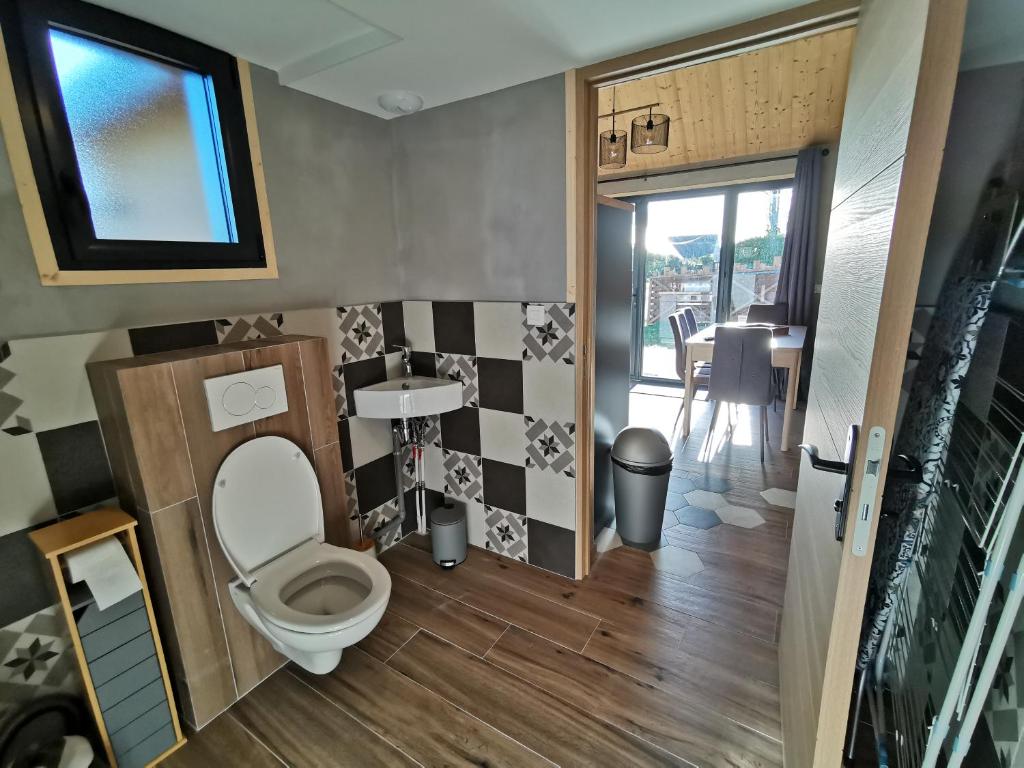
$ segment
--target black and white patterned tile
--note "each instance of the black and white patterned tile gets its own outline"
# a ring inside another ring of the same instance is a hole
[[[479,387],[477,366],[475,358],[467,355],[443,353],[436,353],[436,377],[461,382],[463,386],[463,404],[467,406],[479,406]]]
[[[358,493],[354,471],[348,471],[344,473],[344,478],[348,519],[354,523],[358,523],[358,527],[361,529],[367,517],[360,510],[358,499]]]
[[[230,343],[267,338],[283,335],[282,327],[284,323],[284,315],[280,313],[269,313],[265,315],[253,315],[219,319],[215,321],[216,330],[219,343]]]
[[[527,455],[526,466],[559,473],[575,478],[575,424],[571,422],[547,421],[528,416],[524,416]]]
[[[483,501],[483,479],[482,462],[480,457],[455,451],[443,449],[443,469],[444,493],[463,500]]]
[[[363,360],[384,354],[384,334],[381,304],[364,304],[336,308],[341,336],[340,340],[342,359],[345,363]]]
[[[371,537],[398,515],[397,497],[370,511],[366,516],[362,530],[364,539]],[[401,527],[397,526],[378,540],[379,551],[383,551],[394,545],[401,536]]]
[[[58,693],[78,694],[82,689],[69,634],[59,605],[54,605],[10,624],[0,629],[0,720],[5,709],[40,696]]]
[[[336,365],[331,368],[332,381],[332,385],[335,397],[336,416],[341,417],[347,414],[347,393],[345,385],[344,374],[342,365]]]
[[[546,304],[544,322],[539,325],[531,325],[527,319],[527,304],[523,303],[521,319],[523,334],[523,359],[556,362],[573,365],[575,361],[575,304]]]
[[[520,515],[497,508],[485,505],[485,548],[498,554],[528,563],[528,540],[527,519],[525,515]]]

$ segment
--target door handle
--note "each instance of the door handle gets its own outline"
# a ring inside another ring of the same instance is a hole
[[[833,509],[835,514],[834,531],[836,541],[843,541],[845,530],[847,514],[846,514],[853,485],[852,467],[855,459],[859,430],[858,425],[849,425],[844,458],[844,461],[827,460],[820,458],[817,447],[811,444],[799,444],[800,449],[807,453],[812,468],[829,473],[846,475],[842,496],[834,501]]]

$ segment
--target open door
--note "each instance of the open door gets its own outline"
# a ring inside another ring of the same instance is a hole
[[[802,457],[779,650],[785,762],[790,767],[840,766],[877,521],[877,510],[885,478],[918,283],[958,67],[966,0],[866,0],[861,7],[840,143],[804,437],[826,459],[843,461],[849,425],[860,426],[842,542],[837,541],[834,502],[842,496],[845,477],[814,470],[807,456]],[[866,463],[866,451],[873,440],[879,449],[878,462]],[[864,484],[865,466],[876,473]]]

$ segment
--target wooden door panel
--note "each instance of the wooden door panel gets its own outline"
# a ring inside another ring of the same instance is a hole
[[[850,424],[884,428],[887,438],[878,494],[884,486],[884,467],[892,437],[910,327],[957,69],[966,0],[866,0],[861,9],[838,158],[804,437],[804,442],[815,444],[824,458],[840,459]],[[814,471],[805,457],[800,473],[780,642],[780,680],[786,765],[803,767],[840,765],[871,558],[851,555],[849,534],[843,545],[835,542],[832,503],[840,495],[844,477]],[[855,480],[849,510],[857,510],[865,441],[861,441],[852,470]],[[873,521],[868,548],[873,547],[877,514]],[[847,530],[854,530],[849,511]]]

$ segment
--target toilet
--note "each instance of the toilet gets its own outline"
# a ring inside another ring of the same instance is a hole
[[[325,543],[323,513],[318,481],[313,468],[303,451],[291,441],[274,435],[251,439],[234,449],[222,463],[215,480],[212,505],[214,525],[220,546],[239,578],[230,583],[231,599],[244,618],[284,655],[312,673],[327,674],[339,664],[343,649],[360,641],[374,629],[386,609],[392,584],[387,570],[371,556]]]

